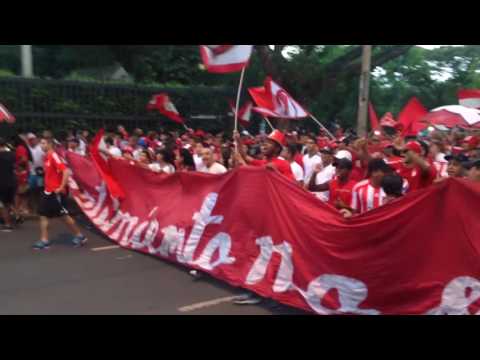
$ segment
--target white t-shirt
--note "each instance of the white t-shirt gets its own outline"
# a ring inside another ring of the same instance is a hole
[[[304,174],[304,182],[307,183],[309,182],[313,171],[318,164],[322,165],[322,161],[321,157],[317,154],[311,157],[307,154],[303,156]]]
[[[206,169],[205,164],[204,164],[202,159],[199,155],[195,154],[193,156],[194,164],[195,162],[196,171],[205,172]]]
[[[162,166],[158,163],[151,163],[153,164],[149,164],[150,171],[151,170],[155,172],[163,172],[167,174],[171,174],[175,173],[175,169],[171,164],[167,164],[164,166]]]
[[[122,152],[121,151],[118,147],[114,146],[110,146],[108,150],[108,153],[112,156],[116,158],[118,158],[122,156]]]
[[[35,175],[35,169],[40,167],[43,168],[45,154],[42,150],[39,144],[34,147],[29,147],[30,153],[31,151],[33,161],[31,163],[30,170],[31,174]]]
[[[330,181],[334,178],[336,170],[336,168],[331,164],[322,169],[316,176],[315,183],[316,185],[320,185]],[[326,192],[320,192],[314,194],[323,201],[327,202],[329,198],[329,191],[324,191]]]
[[[299,182],[304,180],[304,172],[303,168],[296,162],[294,160],[291,164],[290,162],[291,169],[294,176],[295,180]]]
[[[87,145],[86,144],[82,139],[79,139],[79,147],[80,151],[84,154],[86,154]]]
[[[227,169],[221,164],[217,162],[214,162],[211,167],[207,168],[205,165],[204,168],[201,172],[205,173],[214,174],[223,174],[227,172]]]

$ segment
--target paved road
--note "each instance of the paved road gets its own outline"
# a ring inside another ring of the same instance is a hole
[[[241,291],[213,279],[194,281],[183,268],[156,258],[119,248],[101,236],[86,230],[90,240],[84,248],[74,249],[68,241],[69,237],[63,224],[57,222],[52,228],[53,245],[49,250],[39,252],[30,248],[38,235],[38,222],[29,220],[13,233],[0,233],[0,314],[80,314],[187,315],[253,315],[302,314],[303,312],[280,305],[278,309],[273,302],[257,306],[240,306],[232,304],[229,298],[236,295]]]

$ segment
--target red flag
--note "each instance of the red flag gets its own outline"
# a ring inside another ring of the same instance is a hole
[[[253,110],[265,116],[292,119],[297,119],[304,118],[309,116],[308,112],[281,87],[269,77],[267,77],[263,88],[250,88],[249,90],[250,94],[257,105]]]
[[[251,123],[251,117],[253,105],[252,101],[248,101],[244,106],[239,109],[238,119],[243,126],[249,126]],[[234,103],[232,102],[234,101],[230,101],[229,103],[232,111],[235,116],[235,114],[236,108]]]
[[[428,111],[416,97],[412,97],[402,111],[400,113],[398,117],[398,122],[403,125],[402,136],[415,136],[419,131],[423,130],[427,126],[420,121],[428,114]]]
[[[468,107],[480,109],[480,89],[466,89],[458,91],[459,104],[463,106]]]
[[[147,110],[157,110],[163,115],[167,117],[173,121],[179,124],[184,124],[184,120],[180,115],[173,103],[171,101],[169,97],[165,92],[161,94],[153,95],[152,99],[147,106]]]
[[[90,145],[90,154],[94,164],[101,177],[105,183],[112,197],[120,200],[125,198],[125,193],[121,186],[116,180],[112,174],[108,163],[102,156],[99,151],[99,146],[103,138],[104,134],[104,130],[102,128],[97,134]]]
[[[15,118],[7,109],[5,106],[0,103],[0,123],[5,121],[5,122],[10,124],[14,123],[16,119]]]
[[[379,127],[379,122],[378,117],[376,113],[372,103],[370,101],[368,107],[370,122],[372,131],[373,130],[377,130]]]
[[[229,73],[241,71],[247,66],[253,49],[253,45],[201,45],[200,50],[202,59],[205,66],[206,70],[212,73]]]

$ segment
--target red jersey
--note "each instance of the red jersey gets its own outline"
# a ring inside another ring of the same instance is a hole
[[[437,176],[437,171],[434,165],[430,163],[428,174],[422,176],[422,172],[421,168],[417,165],[412,168],[408,168],[403,162],[397,172],[402,178],[408,181],[409,191],[414,191],[425,188],[432,185]]]
[[[296,163],[300,165],[302,168],[303,170],[304,168],[303,159],[303,155],[299,153],[295,156],[295,158],[294,159]]]
[[[359,213],[363,213],[373,209],[379,207],[384,204],[386,195],[381,187],[374,187],[371,183],[369,179],[367,179],[358,183],[353,187],[352,196],[351,208]]]
[[[61,186],[64,172],[67,169],[65,164],[61,160],[57,153],[53,152],[49,152],[45,157],[44,166],[44,173],[45,193],[53,193]]]
[[[403,158],[401,157],[396,156],[386,157],[385,161],[393,170],[397,172],[401,169],[403,162]]]
[[[272,163],[275,167],[281,174],[294,181],[294,176],[291,170],[291,167],[289,163],[285,160],[283,160],[278,158],[274,158],[269,161],[267,160],[256,160],[256,159],[250,162],[249,165],[260,167],[266,166],[268,163]]]
[[[15,152],[16,165],[25,164],[26,166],[27,171],[29,170],[28,167],[28,162],[29,158],[28,155],[28,151],[26,147],[22,145],[18,145]]]
[[[339,182],[338,177],[335,177],[329,184],[329,203],[334,207],[337,200],[341,200],[345,205],[350,206],[352,202],[352,197],[353,189],[357,182],[351,179],[343,184]]]

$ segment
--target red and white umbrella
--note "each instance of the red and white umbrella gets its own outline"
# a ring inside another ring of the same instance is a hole
[[[423,122],[433,125],[443,125],[451,128],[452,127],[458,126],[466,128],[480,128],[480,110],[475,109],[459,105],[452,105],[450,106],[445,106],[437,108],[433,110],[422,119],[422,123]]]

